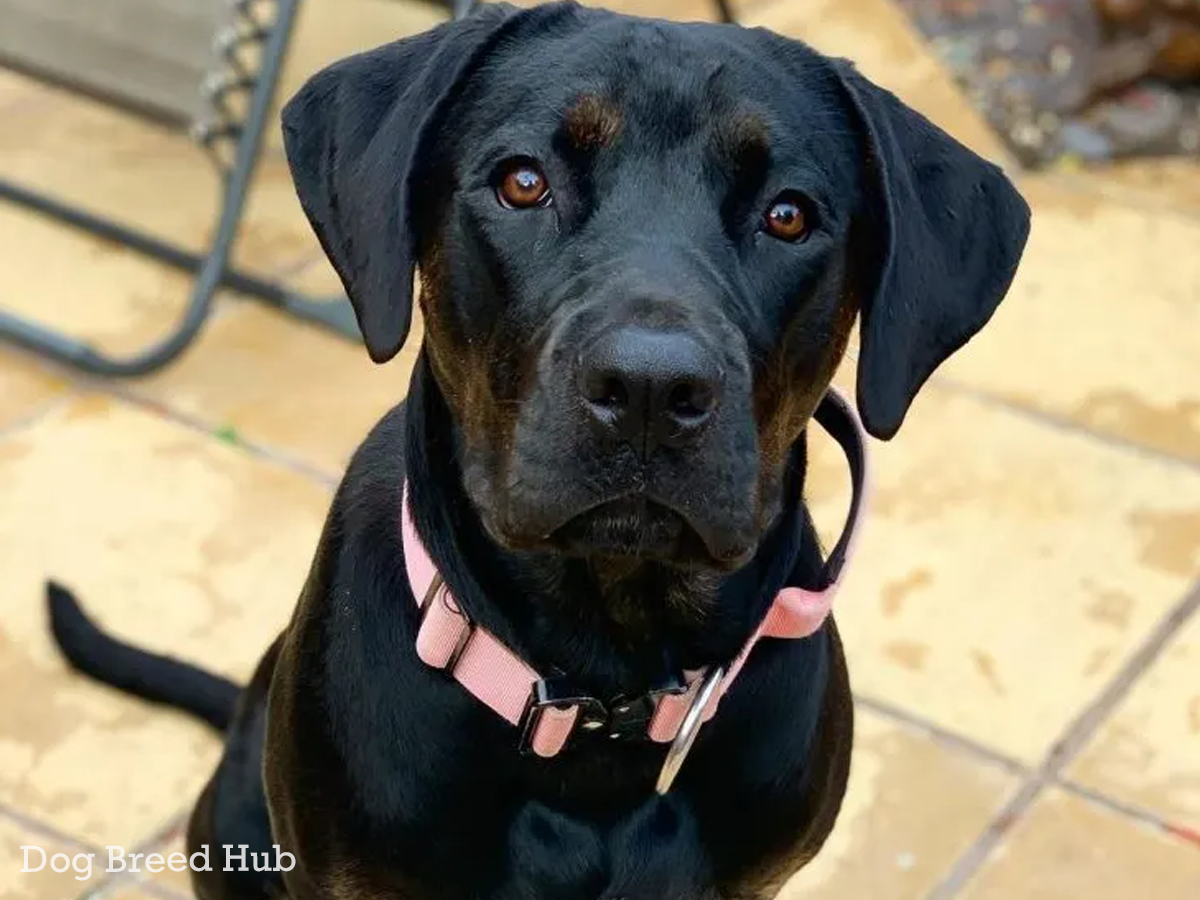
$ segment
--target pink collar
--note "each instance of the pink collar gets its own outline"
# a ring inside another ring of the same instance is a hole
[[[815,633],[829,616],[842,571],[851,555],[862,516],[866,486],[866,445],[861,423],[850,404],[831,388],[814,416],[843,449],[852,474],[853,496],[844,530],[824,566],[820,585],[815,589],[785,586],[777,595],[762,622],[728,669],[686,672],[682,683],[667,686],[629,703],[606,704],[561,687],[557,680],[544,678],[493,635],[471,622],[459,607],[419,537],[409,509],[407,483],[404,489],[402,524],[404,554],[410,586],[422,612],[415,648],[420,658],[430,666],[444,670],[484,704],[521,731],[521,747],[545,758],[557,755],[578,731],[600,732],[604,728],[615,738],[639,732],[659,743],[686,742],[679,757],[680,764],[700,723],[709,720],[760,638],[800,639]]]

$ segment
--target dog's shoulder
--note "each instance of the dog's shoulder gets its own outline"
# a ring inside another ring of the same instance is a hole
[[[390,487],[394,494],[400,490],[405,472],[405,428],[407,404],[403,401],[384,413],[352,454],[334,499],[334,505],[358,502],[366,495],[376,495]]]

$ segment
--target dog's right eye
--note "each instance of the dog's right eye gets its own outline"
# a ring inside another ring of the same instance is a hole
[[[528,159],[515,159],[500,169],[496,191],[498,199],[503,206],[512,209],[522,209],[546,205],[550,202],[551,196],[548,181],[541,169],[535,161]]]

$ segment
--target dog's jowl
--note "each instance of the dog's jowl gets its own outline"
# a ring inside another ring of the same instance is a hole
[[[425,333],[406,397],[363,441],[337,491],[297,609],[245,688],[118,643],[95,629],[65,589],[50,589],[52,626],[69,660],[89,675],[202,716],[226,734],[225,753],[191,817],[188,851],[245,845],[248,859],[290,853],[294,866],[194,871],[201,900],[726,900],[768,897],[817,853],[835,823],[850,765],[852,713],[848,675],[829,605],[842,567],[851,565],[858,490],[842,542],[823,551],[804,505],[805,434],[811,420],[840,441],[861,491],[865,432],[890,440],[927,377],[986,323],[1008,289],[1028,234],[1028,208],[1002,174],[842,61],[761,29],[642,20],[564,3],[527,9],[499,6],[336,63],[313,77],[283,110],[286,149],[300,202],[353,304],[370,357],[384,364],[407,339],[417,272]],[[854,404],[828,390],[856,323],[861,333]]]

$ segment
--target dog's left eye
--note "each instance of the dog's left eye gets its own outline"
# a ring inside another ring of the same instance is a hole
[[[500,170],[497,188],[497,198],[506,208],[521,209],[549,204],[551,196],[548,181],[544,173],[535,161],[528,159],[517,159],[511,161]]]
[[[807,209],[808,203],[799,195],[789,191],[777,196],[768,208],[764,217],[763,229],[772,236],[785,241],[794,242],[804,240],[811,231],[811,218]]]

